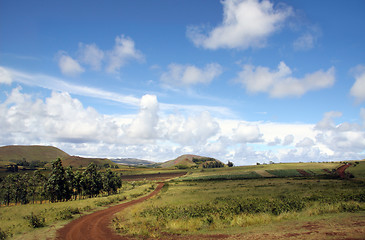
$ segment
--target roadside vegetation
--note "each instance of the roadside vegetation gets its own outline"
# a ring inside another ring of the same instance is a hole
[[[150,192],[155,188],[155,183],[148,181],[140,181],[138,182],[125,182],[122,187],[118,189],[117,193],[113,195],[109,195],[105,192],[94,198],[87,198],[71,201],[61,201],[53,203],[49,202],[41,204],[32,204],[5,206],[0,207],[0,220],[1,224],[0,229],[0,239],[49,239],[55,236],[56,230],[68,222],[83,215],[99,210],[111,205],[131,200],[137,198]]]

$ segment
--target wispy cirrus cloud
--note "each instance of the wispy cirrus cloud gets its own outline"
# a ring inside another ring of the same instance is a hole
[[[73,94],[107,100],[124,104],[135,107],[139,106],[140,99],[132,95],[127,95],[110,91],[108,91],[98,88],[74,84],[59,78],[43,74],[27,73],[8,68],[2,67],[0,65],[0,73],[2,70],[11,81],[18,82],[28,85],[41,87],[49,90],[65,92]],[[160,103],[160,109],[167,112],[176,111],[180,111],[184,113],[193,112],[200,112],[203,108],[211,112],[215,115],[232,117],[234,114],[229,108],[221,106],[198,105],[200,104],[193,105],[179,104]]]

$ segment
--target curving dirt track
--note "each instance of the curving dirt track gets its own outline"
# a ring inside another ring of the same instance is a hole
[[[336,171],[340,177],[344,179],[345,177],[346,179],[346,175],[345,170],[352,165],[349,163],[346,164],[344,164],[338,168],[337,169]]]
[[[71,222],[62,228],[57,231],[57,235],[56,240],[103,240],[107,239],[114,240],[125,240],[129,239],[118,235],[111,230],[108,226],[110,223],[113,215],[118,212],[126,208],[135,204],[140,203],[158,194],[161,189],[164,185],[164,183],[159,183],[157,187],[153,192],[148,195],[138,199],[128,202],[117,205],[104,210],[98,211],[88,215],[83,216]]]

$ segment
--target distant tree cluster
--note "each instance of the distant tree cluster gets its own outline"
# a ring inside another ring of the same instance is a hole
[[[216,161],[212,161],[203,163],[202,167],[205,168],[222,168],[226,166],[221,162],[219,161],[214,160]]]
[[[71,167],[63,168],[60,158],[52,163],[52,170],[48,178],[42,174],[39,170],[34,171],[32,175],[27,173],[23,174],[16,173],[7,175],[7,176],[0,180],[0,203],[9,205],[11,203],[20,203],[24,204],[37,201],[48,200],[52,202],[62,201],[66,201],[79,198],[83,196],[94,197],[103,192],[108,194],[116,193],[117,191],[122,185],[120,174],[113,172],[109,169],[102,173],[98,171],[97,167],[94,163],[90,163],[86,169],[82,172],[78,171],[74,172]]]
[[[192,161],[197,164],[199,164],[211,161],[216,161],[216,159],[207,157],[202,157],[200,158],[192,158]]]

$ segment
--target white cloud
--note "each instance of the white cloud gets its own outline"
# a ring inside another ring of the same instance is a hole
[[[161,131],[163,137],[168,139],[173,142],[183,145],[187,145],[192,146],[202,145],[206,144],[208,139],[216,135],[220,129],[219,125],[211,116],[209,112],[204,111],[199,114],[191,116],[187,118],[179,114],[175,115],[169,115],[167,119],[163,120],[160,127]]]
[[[144,95],[141,100],[140,105],[140,112],[128,128],[127,131],[128,136],[134,139],[157,139],[157,130],[156,128],[159,120],[158,113],[159,108],[158,104],[157,97],[153,95]]]
[[[297,147],[309,148],[315,145],[314,141],[311,139],[307,137],[305,137],[305,138],[300,141],[300,142],[296,144],[296,148]]]
[[[243,122],[239,122],[237,127],[233,130],[233,134],[232,139],[234,142],[241,143],[249,143],[258,142],[262,141],[262,135],[261,133],[258,125]]]
[[[258,0],[228,0],[222,1],[223,7],[223,22],[218,26],[206,34],[202,28],[203,27],[191,26],[187,29],[187,35],[193,42],[197,46],[201,46],[208,49],[229,48],[233,48],[246,49],[250,47],[263,47],[266,43],[267,37],[278,30],[285,19],[292,14],[291,8],[285,6],[277,7],[275,8],[271,2],[267,0],[260,1]]]
[[[102,62],[104,58],[104,51],[100,50],[97,46],[96,44],[87,44],[79,43],[78,55],[78,59],[83,63],[89,65],[90,65],[93,70],[100,70],[102,65]]]
[[[76,76],[80,74],[85,71],[77,61],[71,57],[67,55],[63,52],[60,52],[60,56],[58,62],[59,67],[62,73],[63,74],[69,76]]]
[[[363,102],[365,99],[365,66],[361,65],[358,65],[358,66],[352,69],[351,71],[355,78],[355,82],[352,87],[350,91],[350,94],[354,97],[355,97],[358,102]]]
[[[160,79],[165,85],[172,86],[189,86],[201,83],[206,84],[210,83],[213,79],[219,76],[222,72],[222,68],[219,64],[215,63],[208,64],[202,69],[199,68],[193,65],[184,65],[172,63],[168,67],[168,71],[163,73]]]
[[[333,119],[336,118],[338,118],[342,116],[342,112],[332,111],[330,112],[326,112],[321,120],[316,124],[315,128],[321,130],[328,130],[333,129],[337,126],[336,125]]]
[[[128,61],[133,60],[143,61],[144,60],[144,56],[143,55],[140,51],[135,48],[135,44],[133,40],[130,38],[123,35],[119,36],[117,36],[115,40],[115,45],[113,50],[107,52],[107,61],[108,61],[106,69],[108,73],[117,73],[120,69],[121,67],[125,65]]]
[[[311,33],[304,33],[304,34],[299,37],[299,38],[294,41],[293,46],[295,50],[308,50],[313,48],[316,41],[316,36],[315,36]]]
[[[291,134],[286,136],[285,136],[283,144],[284,146],[292,144],[294,140],[294,136]]]
[[[11,84],[12,82],[12,78],[10,72],[6,69],[2,67],[0,67],[0,84]]]
[[[251,122],[234,119],[229,120],[212,117],[210,112],[202,111],[184,115],[177,113],[167,115],[160,108],[160,104],[155,95],[144,95],[139,101],[139,109],[135,114],[125,115],[105,115],[98,113],[95,109],[83,105],[81,101],[65,92],[54,92],[44,100],[23,92],[19,86],[11,91],[0,104],[0,145],[17,144],[44,144],[57,146],[69,153],[78,155],[112,157],[136,157],[162,161],[172,159],[184,153],[191,153],[214,157],[226,162],[233,161],[236,165],[253,164],[257,162],[319,161],[355,159],[364,159],[365,139],[365,129],[363,124],[343,122],[336,125],[332,119],[342,114],[338,112],[325,113],[323,119],[316,124],[311,124],[263,122]],[[364,121],[365,110],[361,109],[359,121]]]
[[[278,66],[277,70],[271,70],[267,67],[248,65],[244,65],[242,71],[238,75],[236,81],[242,84],[249,93],[257,93],[262,92],[269,93],[270,96],[274,98],[281,98],[291,96],[303,96],[306,92],[331,87],[335,81],[335,71],[334,67],[329,68],[327,71],[319,70],[313,73],[307,74],[302,78],[296,78],[292,76],[292,71],[283,61]]]

